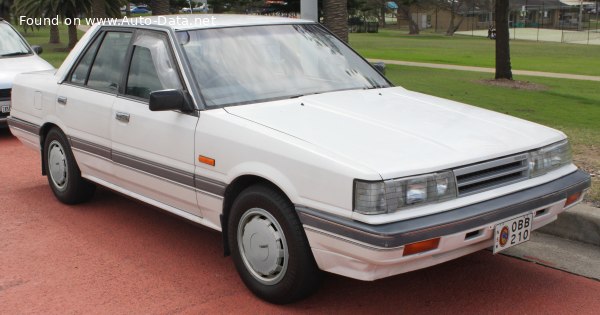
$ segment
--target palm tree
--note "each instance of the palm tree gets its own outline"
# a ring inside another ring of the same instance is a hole
[[[12,5],[13,0],[0,0],[0,18],[3,18],[8,20],[10,16],[10,8]]]
[[[77,25],[73,23],[74,19],[83,13],[90,12],[92,5],[92,0],[16,0],[14,5],[15,15],[21,15],[33,17],[49,17],[51,18],[58,15],[61,19],[68,19],[72,22],[68,26],[69,41],[67,47],[69,49],[73,48],[77,42]],[[51,25],[51,36],[50,43],[58,42],[58,28]]]
[[[348,21],[347,0],[324,0],[323,5],[323,14],[324,26],[327,28],[343,41],[348,42]]]
[[[106,17],[115,18],[120,18],[121,14],[120,7],[125,4],[128,4],[129,1],[125,0],[92,0],[91,17],[98,18],[108,18]]]
[[[169,4],[169,0],[150,0],[150,5],[152,12],[153,15],[167,15],[170,13],[169,10],[170,6]]]
[[[105,1],[104,0],[93,0],[92,3],[92,17],[100,19],[108,17],[107,16],[106,12]]]
[[[58,3],[57,1],[47,0],[16,0],[13,7],[14,9],[14,13],[16,16],[39,17],[48,17],[52,18],[58,15],[57,9]],[[60,43],[60,37],[59,30],[57,25],[51,24],[50,27],[50,33],[49,44],[56,44]]]

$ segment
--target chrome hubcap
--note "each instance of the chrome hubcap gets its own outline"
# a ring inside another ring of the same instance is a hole
[[[67,183],[67,166],[66,155],[64,150],[62,146],[58,141],[55,140],[50,143],[48,153],[48,163],[50,176],[55,186],[59,189],[64,189]]]
[[[237,233],[237,242],[243,260],[246,267],[257,280],[264,284],[271,285],[278,283],[283,277],[287,268],[288,262],[288,250],[286,241],[281,227],[275,218],[264,209],[256,208],[252,208],[245,213],[240,220]]]

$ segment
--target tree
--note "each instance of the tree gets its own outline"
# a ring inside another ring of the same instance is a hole
[[[10,17],[10,9],[12,5],[13,0],[0,0],[0,18],[3,18],[8,20]]]
[[[150,3],[150,7],[152,11],[152,15],[167,15],[170,13],[169,10],[170,6],[169,4],[169,0],[151,0]]]
[[[126,0],[92,0],[92,4],[89,16],[96,18],[121,18],[121,12],[120,10],[121,6],[130,3]]]
[[[57,11],[63,19],[70,19],[71,23],[67,24],[69,41],[67,45],[67,49],[72,49],[76,44],[78,40],[77,31],[77,26],[74,22],[75,18],[79,16],[81,13],[90,12],[92,5],[91,0],[49,0],[52,2],[56,2],[60,5],[57,6]]]
[[[47,17],[52,18],[58,16],[58,1],[46,0],[16,0],[14,4],[14,13],[16,16],[39,17]],[[51,24],[50,27],[50,33],[49,44],[56,44],[60,43],[60,37],[59,30],[57,25]]]
[[[47,17],[51,18],[57,16],[64,20],[69,19],[70,23],[67,24],[69,39],[67,48],[72,49],[77,42],[77,26],[74,20],[77,17],[82,13],[90,12],[92,4],[90,0],[16,0],[15,2],[14,9],[15,15],[21,15],[33,17]],[[50,43],[58,43],[58,27],[51,25],[50,30],[51,34]]]
[[[105,1],[103,0],[93,0],[92,3],[92,12],[91,16],[95,18],[102,19],[107,17],[105,5]]]
[[[446,33],[447,36],[452,36],[460,27],[465,17],[465,9],[468,5],[467,1],[463,0],[442,0],[439,7],[444,8],[450,12],[450,19],[448,27]],[[455,23],[456,17],[458,14],[460,17],[458,23]]]
[[[348,43],[348,19],[347,0],[323,0],[323,21],[324,26],[330,30],[334,34],[342,40]]]
[[[496,38],[495,42],[496,58],[495,79],[506,79],[511,80],[513,79],[512,75],[510,58],[509,37],[509,27],[508,23],[509,9],[509,0],[496,0],[495,9],[495,16]]]
[[[225,10],[225,5],[227,0],[209,0],[209,4],[215,14],[223,13]]]
[[[402,18],[403,17],[408,20],[409,28],[409,34],[414,35],[418,35],[420,32],[418,24],[413,20],[412,15],[412,5],[419,5],[419,0],[395,0],[394,2],[398,5],[398,9],[397,20],[399,26]],[[402,12],[402,15],[399,13]]]

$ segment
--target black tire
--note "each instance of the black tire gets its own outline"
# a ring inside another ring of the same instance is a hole
[[[52,128],[45,137],[43,152],[44,164],[44,169],[50,186],[57,199],[66,204],[77,204],[88,201],[92,198],[95,191],[96,186],[88,181],[81,177],[81,173],[73,155],[68,141],[65,135],[57,128]]]
[[[291,203],[287,198],[268,186],[259,184],[250,187],[241,192],[233,203],[228,222],[228,242],[236,268],[246,286],[257,296],[269,302],[277,304],[286,304],[302,299],[315,292],[321,283],[322,273],[317,267],[302,226]],[[255,269],[251,261],[258,264],[269,261],[276,261],[276,263],[266,263]],[[275,249],[275,254],[271,255],[271,249]],[[264,271],[256,271],[262,267]],[[244,250],[246,244],[249,249]]]

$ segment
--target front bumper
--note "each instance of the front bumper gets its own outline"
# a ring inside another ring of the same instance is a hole
[[[547,183],[475,204],[427,216],[381,225],[371,225],[335,216],[316,210],[296,205],[296,209],[303,224],[316,261],[321,269],[361,280],[373,280],[434,265],[489,247],[493,246],[493,232],[495,224],[528,212],[533,212],[534,216],[533,228],[534,230],[555,220],[558,214],[564,211],[567,196],[590,188],[590,175],[579,170]],[[433,250],[403,257],[404,245],[439,237],[441,238],[438,247]]]

